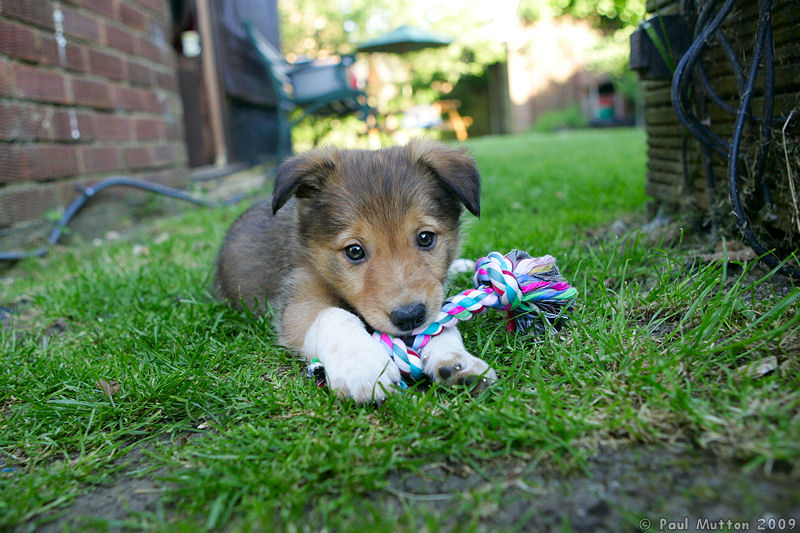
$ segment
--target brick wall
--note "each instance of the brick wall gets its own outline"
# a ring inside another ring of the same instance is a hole
[[[113,174],[124,174],[174,186],[183,186],[187,179],[185,146],[182,129],[182,104],[178,93],[175,53],[169,42],[170,17],[167,0],[1,0],[0,5],[0,229],[28,220],[39,220],[49,211],[66,207],[76,196],[76,185],[92,183]]]

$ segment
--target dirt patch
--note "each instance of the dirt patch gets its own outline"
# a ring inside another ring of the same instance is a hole
[[[13,331],[15,342],[22,342],[30,334],[41,332],[42,342],[47,343],[52,338],[57,338],[66,334],[70,329],[69,319],[61,317],[49,322],[43,327],[43,332],[39,329],[42,325],[39,311],[32,306],[28,298],[24,297],[15,302],[0,304],[0,330]]]
[[[685,268],[690,271],[712,262],[727,260],[729,267],[729,276],[736,276],[741,273],[742,265],[750,265],[748,281],[754,281],[768,274],[771,270],[766,263],[758,259],[758,255],[743,239],[739,232],[726,234],[707,226],[708,222],[689,215],[675,213],[664,207],[652,207],[650,217],[643,214],[632,214],[589,232],[587,246],[616,239],[630,240],[638,237],[647,246],[657,246],[665,249],[680,248],[686,251],[686,259]],[[786,275],[776,274],[768,280],[769,286],[792,287],[792,279]],[[798,265],[791,259],[786,266],[797,269]],[[794,280],[795,287],[799,280]]]
[[[36,531],[52,533],[60,532],[66,529],[78,530],[102,523],[110,528],[122,528],[124,522],[138,513],[157,511],[163,488],[150,480],[132,478],[118,481],[114,486],[100,487],[78,497],[65,509],[47,518],[49,522],[36,526]]]
[[[564,471],[552,466],[531,465],[518,459],[499,460],[481,465],[481,473],[462,465],[440,463],[421,468],[418,473],[398,473],[389,477],[389,486],[382,497],[376,498],[386,517],[398,516],[403,508],[412,507],[421,515],[427,512],[452,518],[452,530],[461,529],[467,516],[477,518],[478,531],[538,531],[609,532],[674,530],[688,524],[688,531],[708,530],[716,523],[731,521],[730,530],[761,531],[791,531],[789,527],[768,527],[771,519],[795,520],[795,530],[800,530],[800,475],[777,468],[768,473],[762,468],[745,469],[741,464],[688,448],[680,449],[649,445],[601,449],[583,465]],[[71,501],[67,506],[36,521],[36,531],[53,532],[97,527],[104,530],[124,530],[139,513],[157,513],[163,495],[171,486],[154,480],[165,472],[145,478],[136,477],[135,472],[150,463],[140,449],[136,449],[123,458],[131,464],[110,484],[99,486]],[[480,493],[492,492],[493,498],[481,499]]]
[[[170,484],[158,481],[167,471],[162,469],[145,477],[139,477],[139,471],[151,465],[151,461],[144,452],[144,446],[137,446],[119,460],[117,464],[126,464],[124,470],[114,478],[114,482],[98,486],[87,492],[76,497],[66,506],[38,518],[28,525],[34,526],[36,531],[50,533],[72,530],[99,529],[112,531],[125,529],[125,523],[142,513],[155,513],[160,506],[163,494],[170,488]]]
[[[800,529],[800,497],[797,474],[777,471],[768,474],[762,469],[743,470],[742,465],[691,449],[669,449],[662,446],[632,446],[618,449],[602,449],[588,461],[583,471],[568,473],[549,467],[532,466],[515,460],[498,462],[485,466],[483,477],[470,469],[460,469],[447,465],[435,465],[416,474],[394,476],[391,480],[386,507],[389,512],[398,512],[401,503],[426,511],[447,515],[469,507],[474,494],[487,491],[502,491],[501,504],[478,509],[480,528],[487,531],[518,529],[524,531],[558,531],[566,525],[574,532],[613,532],[647,530],[669,530],[688,522],[688,530],[702,530],[706,520],[716,523],[720,520],[749,524],[744,530],[757,531],[762,518],[795,519],[795,529]],[[454,516],[454,529],[458,528],[458,516]]]

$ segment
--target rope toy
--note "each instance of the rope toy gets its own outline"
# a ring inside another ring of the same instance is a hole
[[[473,278],[474,288],[466,290],[445,300],[438,316],[434,321],[422,329],[413,331],[410,337],[401,338],[377,331],[372,334],[386,349],[390,357],[397,365],[401,373],[415,380],[424,378],[423,363],[424,349],[433,336],[440,334],[446,327],[450,327],[490,308],[506,312],[508,316],[508,331],[541,333],[557,330],[569,316],[564,312],[571,310],[579,292],[563,279],[553,256],[532,257],[524,251],[513,250],[506,254],[492,252],[477,261]],[[309,378],[315,379],[318,386],[324,386],[324,367],[315,359],[308,368]]]

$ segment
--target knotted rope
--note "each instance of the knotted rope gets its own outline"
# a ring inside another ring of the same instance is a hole
[[[578,293],[576,289],[563,280],[552,256],[532,257],[524,251],[514,250],[505,255],[493,251],[476,263],[473,281],[475,288],[466,290],[446,300],[437,318],[429,325],[405,339],[376,331],[373,335],[386,349],[402,373],[416,380],[424,377],[422,352],[433,336],[440,334],[446,327],[450,327],[490,308],[506,311],[508,315],[508,330],[523,332],[532,328],[538,333],[555,329],[561,320],[569,318],[563,311],[571,309]]]
[[[433,337],[441,333],[446,328],[467,320],[489,308],[505,311],[508,315],[508,330],[522,332],[532,330],[539,334],[557,329],[562,321],[569,318],[565,311],[570,311],[579,292],[563,279],[552,256],[532,257],[524,251],[514,250],[505,255],[493,252],[477,261],[473,281],[475,288],[466,290],[445,300],[438,316],[433,322],[406,338],[395,337],[383,332],[375,331],[373,335],[385,348],[402,373],[416,380],[423,378],[423,350]],[[325,383],[324,369],[317,359],[308,368],[308,374],[322,387]]]

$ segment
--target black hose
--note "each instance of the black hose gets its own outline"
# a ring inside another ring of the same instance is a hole
[[[751,59],[746,75],[732,47],[719,30],[720,26],[731,10],[734,0],[726,0],[712,18],[711,14],[719,1],[711,0],[699,9],[694,32],[695,40],[679,62],[672,79],[671,94],[674,109],[681,123],[700,142],[709,195],[713,197],[714,183],[709,150],[726,160],[729,195],[738,226],[754,251],[770,266],[785,275],[800,278],[800,271],[775,257],[772,250],[762,244],[755,234],[743,208],[739,191],[739,169],[745,166],[752,168],[752,176],[755,189],[767,205],[772,206],[771,194],[764,178],[771,141],[772,125],[780,122],[786,118],[773,115],[775,74],[771,12],[772,0],[762,0],[759,5],[758,26]],[[714,36],[730,62],[740,94],[740,104],[738,110],[720,98],[714,90],[704,72],[700,60],[702,50]],[[689,99],[690,79],[695,74],[706,95],[717,105],[727,112],[735,114],[734,130],[730,141],[723,139],[700,121],[691,109]],[[759,137],[755,161],[751,166],[740,160],[741,145],[745,127],[748,122],[758,127]],[[751,113],[751,101],[763,58],[764,68],[764,95],[761,116]],[[684,13],[689,14],[690,2],[684,2]]]
[[[680,121],[689,132],[700,141],[707,145],[724,158],[727,157],[729,147],[727,142],[701,123],[688,109],[688,89],[690,78],[693,68],[709,39],[718,29],[733,6],[734,0],[726,0],[723,5],[711,21],[702,30],[679,62],[673,76],[671,91],[673,106]],[[704,11],[698,17],[698,23],[708,17],[704,14],[711,12],[710,7],[705,7]],[[709,6],[717,3],[711,2]]]
[[[765,86],[772,88],[764,92],[762,110],[762,119],[760,123],[760,136],[753,173],[755,190],[759,192],[763,200],[772,209],[773,205],[770,191],[764,178],[768,153],[770,148],[772,132],[771,126],[774,102],[774,55],[771,20],[766,26],[763,45]]]
[[[736,81],[736,85],[741,95],[745,83],[743,70],[736,53],[732,46],[722,32],[716,32],[715,35],[718,43],[729,60]]]
[[[239,200],[240,196],[235,197],[221,204],[218,204],[197,198],[185,192],[155,183],[138,180],[128,177],[111,177],[89,187],[79,187],[80,194],[68,207],[49,235],[49,246],[27,251],[15,252],[0,252],[0,261],[15,261],[28,258],[43,257],[48,253],[50,247],[56,244],[60,238],[64,230],[72,219],[88,200],[107,188],[115,186],[123,186],[137,188],[157,193],[205,207],[214,207],[218,205],[227,205],[232,204]]]
[[[766,248],[758,239],[752,230],[752,226],[744,212],[738,189],[739,152],[750,103],[758,74],[762,54],[765,48],[770,48],[767,54],[767,63],[771,57],[771,48],[764,45],[773,44],[769,37],[771,33],[771,0],[761,0],[759,8],[759,23],[750,66],[738,114],[735,122],[728,165],[728,180],[731,203],[740,229],[749,242],[754,251],[770,266],[788,276],[800,278],[800,271],[787,265],[775,257],[772,250]],[[774,70],[766,68],[768,89],[765,93],[774,92],[774,86],[770,87],[774,82]]]

